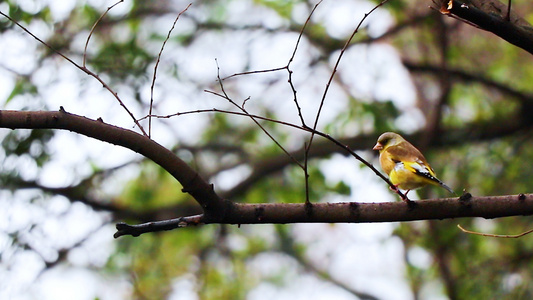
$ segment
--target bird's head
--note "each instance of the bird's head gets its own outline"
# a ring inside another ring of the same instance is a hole
[[[373,148],[373,150],[377,150],[381,152],[383,150],[391,146],[396,145],[402,141],[404,141],[404,139],[398,134],[391,132],[386,132],[379,136],[379,137],[376,144]]]

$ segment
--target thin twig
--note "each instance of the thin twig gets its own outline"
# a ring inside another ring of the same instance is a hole
[[[303,126],[283,121],[273,119],[248,113],[223,110],[214,108],[210,109],[203,109],[176,113],[162,116],[156,115],[152,115],[152,117],[161,118],[168,118],[190,114],[199,113],[223,113],[233,115],[250,117],[255,120],[262,120],[275,123],[297,129],[306,131],[324,138],[332,142],[336,145],[348,152],[348,153],[371,169],[374,173],[389,185],[395,187],[385,175],[384,175],[371,164],[360,156],[348,146],[337,140],[329,135],[313,129],[307,126]],[[206,92],[213,94],[220,97],[224,97],[224,96],[214,92],[206,90]],[[398,191],[398,192],[403,199],[402,193]],[[143,119],[148,117],[146,115]]]
[[[319,1],[313,8],[304,24],[301,29],[292,54],[286,66],[285,67],[277,68],[266,70],[254,71],[238,73],[232,75],[224,78],[225,79],[240,75],[244,75],[261,73],[277,71],[286,69],[288,73],[288,82],[290,86],[293,93],[293,100],[296,106],[300,120],[303,126],[298,129],[306,128],[307,126],[303,117],[302,110],[298,102],[297,96],[297,92],[292,80],[292,76],[293,72],[290,68],[290,66],[293,61],[295,57],[302,37],[305,29],[309,23],[312,16],[316,9],[321,3],[323,1]],[[305,182],[306,198],[305,202],[308,204],[310,203],[309,196],[309,179],[308,168],[307,153],[305,153],[304,164],[301,164],[300,162],[290,155],[290,153],[283,148],[280,143],[275,140],[256,120],[253,121],[274,141],[279,148],[283,151],[297,164],[301,167],[304,173]],[[241,109],[244,109],[244,102]],[[294,124],[291,125],[295,126]]]
[[[293,100],[296,106],[300,119],[302,126],[306,126],[303,116],[301,108],[298,102],[297,96],[297,92],[295,88],[292,80],[292,76],[293,72],[290,68],[290,66],[294,59],[299,45],[305,29],[310,22],[312,16],[317,8],[322,2],[321,0],[314,6],[305,22],[300,31],[293,53],[288,62],[286,67],[289,77],[288,82],[290,86],[293,93]]]
[[[303,169],[305,167],[301,163],[290,154],[265,128],[250,114],[248,112],[244,107],[244,102],[242,106],[240,106],[234,101],[229,97],[224,88],[224,86],[220,77],[220,69],[218,65],[218,61],[216,59],[217,65],[217,78],[218,82],[223,94],[218,93],[206,90],[204,91],[216,95],[225,99],[233,105],[238,108],[242,111],[244,115],[249,116],[256,125],[276,144],[284,153],[290,157],[293,162],[294,162]],[[246,101],[249,99],[245,100]]]
[[[299,117],[303,127],[307,127],[302,112],[302,110],[299,104],[297,96],[297,92],[293,82],[292,77],[293,72],[290,68],[290,66],[293,61],[295,57],[302,37],[305,29],[310,22],[312,16],[317,8],[322,2],[322,0],[315,4],[304,24],[301,29],[293,51],[292,55],[289,60],[286,67],[288,74],[288,82],[291,88],[293,95],[293,100],[297,109]],[[304,154],[304,162],[303,167],[305,186],[305,203],[310,205],[309,186],[308,159],[308,154],[307,150]]]
[[[461,225],[458,224],[457,227],[462,231],[469,234],[473,234],[482,236],[500,238],[518,238],[526,235],[533,232],[533,229],[527,231],[519,234],[513,235],[504,235],[492,234],[477,232],[464,229]]]
[[[163,118],[165,119],[173,117],[191,114],[202,113],[223,113],[233,115],[252,117],[256,119],[263,120],[291,127],[302,130],[309,131],[310,133],[310,129],[294,124],[261,116],[248,113],[232,111],[227,110],[223,110],[215,108],[210,109],[202,109],[189,111],[179,112],[173,114],[165,115],[153,115],[150,117],[159,118]],[[225,97],[224,96],[212,91],[206,90],[205,92],[221,97]],[[147,118],[150,116],[146,116],[138,120],[142,120]]]
[[[366,12],[363,18],[362,18],[357,26],[341,50],[333,69],[332,73],[326,85],[319,107],[315,120],[313,127],[314,130],[316,130],[321,112],[330,86],[337,71],[337,69],[343,56],[354,37],[358,32],[362,24],[370,14],[390,0],[383,0],[377,5],[367,13]],[[308,147],[310,148],[313,140],[313,136],[312,134]]]
[[[387,2],[390,0],[383,0],[373,8],[367,13],[366,12],[363,18],[362,18],[341,50],[333,69],[332,73],[326,85],[319,107],[312,130],[311,135],[309,142],[305,151],[309,152],[313,142],[314,136],[318,132],[316,130],[321,112],[330,86],[334,78],[341,60],[343,56],[354,37],[358,32],[362,24],[368,17],[372,13]],[[395,188],[394,184],[386,177],[382,174],[369,163],[346,146],[336,140],[328,135],[321,135],[324,137],[332,141],[343,148],[347,150],[353,156],[358,160],[368,166],[372,171],[386,182],[388,183],[391,188]],[[402,199],[407,197],[398,191],[398,193]]]
[[[288,77],[288,82],[291,87],[294,97],[294,101],[296,105],[301,122],[305,127],[305,123],[301,109],[298,102],[296,94],[297,94],[296,90],[292,81],[292,76],[293,72],[290,70],[290,66],[293,61],[295,57],[302,37],[305,29],[309,23],[311,18],[314,13],[316,9],[322,2],[322,0],[315,4],[306,21],[302,27],[295,45],[294,50],[286,66],[271,69],[250,71],[238,73],[222,78],[222,81],[233,77],[245,75],[255,74],[287,70],[289,78]]]
[[[292,72],[289,67],[295,56],[302,36],[305,28],[310,21],[312,15],[321,2],[315,5],[304,25],[299,36],[292,55],[289,60],[287,66],[279,68],[238,73],[222,78],[218,73],[217,77],[222,90],[222,94],[207,90],[204,91],[220,97],[229,101],[233,105],[239,108],[242,112],[237,112],[215,109],[208,109],[185,112],[181,112],[164,116],[160,116],[150,115],[143,118],[151,117],[166,118],[187,114],[196,113],[215,112],[246,116],[251,118],[290,158],[304,170],[306,181],[306,190],[308,190],[307,158],[313,138],[315,134],[326,138],[345,150],[358,160],[368,167],[391,187],[395,187],[390,180],[375,168],[372,164],[368,162],[348,147],[327,134],[317,131],[316,129],[320,113],[327,93],[343,54],[366,18],[379,7],[389,1],[384,0],[365,15],[356,28],[349,39],[345,44],[337,61],[333,72],[327,84],[327,86],[321,100],[321,103],[313,129],[306,125],[296,96],[296,91],[292,83]],[[287,69],[289,73],[289,82],[293,91],[294,98],[302,125],[300,126],[291,123],[285,122],[250,114],[244,108],[244,104],[240,106],[230,99],[224,89],[222,81],[236,76],[271,72],[283,70]],[[304,164],[300,163],[293,157],[259,124],[257,120],[264,120],[310,132],[311,136],[309,143],[305,146],[304,160]],[[406,197],[398,190],[398,193],[403,200]],[[309,200],[307,196],[306,202]]]
[[[257,74],[264,73],[273,72],[283,70],[287,68],[287,66],[283,66],[285,67],[271,68],[273,69],[258,70],[242,72],[233,74],[229,76],[227,76],[221,79],[223,81],[231,78],[234,77],[245,75]]]
[[[305,183],[305,202],[306,204],[310,204],[309,186],[309,182],[308,163],[308,152],[304,151],[304,168],[303,168],[305,179],[304,177]],[[304,148],[306,148],[308,146],[304,144]]]
[[[512,0],[508,0],[508,5],[506,17],[506,21],[510,21],[511,9],[511,4]]]
[[[168,33],[166,38],[163,43],[161,47],[161,49],[158,55],[154,69],[154,72],[151,85],[150,92],[150,97],[149,116],[152,114],[154,98],[154,89],[156,78],[157,69],[159,65],[162,53],[167,42],[170,38],[170,36],[177,22],[182,14],[185,13],[192,4],[193,3],[189,3],[185,9],[184,9],[179,13],[174,21],[172,26]],[[150,116],[148,119],[148,137],[152,136],[151,135],[151,122],[152,120]]]
[[[141,131],[143,135],[148,136],[144,129],[141,125],[137,120],[131,111],[127,108],[118,95],[107,83],[96,74],[85,67],[78,64],[63,54],[58,50],[54,48],[39,38],[15,20],[9,16],[0,11],[0,15],[4,16],[36,40],[49,49],[60,56],[67,61],[88,75],[94,78],[101,83],[103,87],[109,91],[130,116]]]
[[[86,41],[84,49],[83,56],[82,66],[85,68],[86,66],[86,62],[87,50],[90,39],[96,27],[100,22],[107,14],[110,10],[120,3],[121,3],[125,0],[120,0],[108,8],[107,9],[99,18],[93,25],[89,34]]]

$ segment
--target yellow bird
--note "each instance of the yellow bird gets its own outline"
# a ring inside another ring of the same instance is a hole
[[[380,163],[382,168],[388,175],[390,180],[396,187],[407,191],[405,195],[411,190],[419,188],[429,184],[443,187],[451,193],[455,194],[453,190],[437,178],[435,173],[421,152],[415,147],[398,134],[391,132],[386,132],[379,137],[376,144],[372,150],[378,150],[380,154]]]

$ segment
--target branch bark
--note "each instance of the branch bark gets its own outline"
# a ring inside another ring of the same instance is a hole
[[[144,233],[168,230],[195,225],[216,223],[227,224],[268,224],[307,223],[362,223],[393,222],[427,220],[440,220],[444,219],[468,217],[496,218],[512,216],[521,216],[533,214],[533,194],[473,197],[468,193],[459,198],[447,198],[415,201],[411,206],[403,202],[367,203],[350,202],[346,203],[319,203],[315,204],[295,203],[238,204],[233,205],[231,211],[227,212],[223,218],[212,219],[208,216],[200,215],[180,218],[158,222],[151,222],[137,225],[117,224],[117,231],[115,237],[126,235],[138,236]]]
[[[533,26],[513,12],[509,12],[507,6],[499,1],[495,0],[488,1],[484,0],[474,0],[456,1],[442,0],[440,11],[442,14],[449,15],[485,30],[491,32],[512,44],[532,54],[533,54]]]

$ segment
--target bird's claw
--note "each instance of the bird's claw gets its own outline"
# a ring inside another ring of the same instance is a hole
[[[407,193],[411,190],[408,190],[404,193],[401,192],[399,188],[398,189],[399,184],[395,184],[397,185],[389,186],[390,189],[399,195],[402,200],[403,201],[410,205],[412,205],[414,202],[410,200],[407,196]]]

